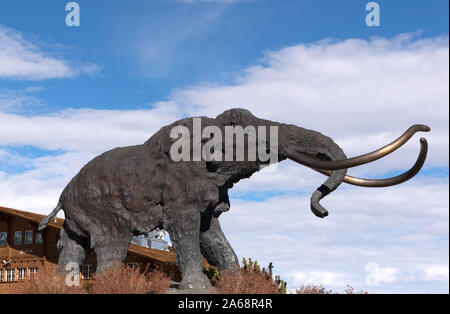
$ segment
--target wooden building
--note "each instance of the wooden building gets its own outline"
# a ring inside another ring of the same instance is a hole
[[[44,267],[56,267],[58,259],[57,243],[64,220],[59,218],[52,219],[47,228],[41,232],[37,232],[37,228],[44,215],[8,208],[0,207],[0,293],[7,293],[11,286],[26,276],[37,272]],[[171,247],[168,251],[158,250],[141,246],[131,243],[128,252],[125,262],[127,264],[155,267],[157,266],[164,271],[172,275],[173,280],[179,281],[180,275],[176,265],[176,256]],[[88,279],[92,276],[96,269],[97,260],[94,251],[91,251],[84,265],[81,266],[81,278]]]

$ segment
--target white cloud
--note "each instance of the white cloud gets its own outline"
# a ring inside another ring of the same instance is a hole
[[[34,86],[30,86],[25,89],[25,92],[29,93],[33,93],[42,91],[46,89],[44,86],[36,85],[32,85]]]
[[[257,116],[277,121],[294,124],[319,131],[336,139],[349,156],[371,151],[390,142],[406,130],[410,125],[418,123],[428,124],[432,129],[431,133],[422,135],[429,139],[431,148],[427,165],[448,166],[449,88],[448,60],[449,56],[448,37],[415,40],[411,35],[403,35],[392,39],[375,38],[369,41],[353,39],[338,42],[327,40],[307,45],[301,44],[274,51],[267,51],[263,60],[257,65],[245,69],[232,85],[204,85],[175,91],[170,100],[178,102],[188,115],[203,115],[214,116],[231,107],[242,107],[250,110]],[[418,140],[414,139],[403,148],[403,156],[413,156],[408,161],[414,162],[418,149]],[[393,159],[386,158],[378,165],[399,167],[405,160],[397,152]]]
[[[248,201],[232,199],[230,212],[221,215],[221,223],[224,231],[239,257],[252,257],[264,266],[273,261],[275,272],[288,282],[288,287],[294,289],[314,279],[316,284],[326,284],[327,288],[342,292],[348,283],[358,290],[363,289],[372,293],[381,292],[421,292],[446,291],[445,284],[437,288],[427,284],[430,279],[440,276],[445,281],[444,265],[448,265],[448,211],[449,205],[447,180],[431,183],[425,178],[420,178],[413,182],[383,190],[346,186],[330,195],[323,203],[330,211],[330,215],[324,219],[318,219],[309,210],[309,195],[283,195],[260,201]],[[423,265],[443,265],[435,270],[430,268],[428,278],[424,277],[425,271]],[[375,260],[380,266],[376,268],[365,268]],[[239,191],[240,183],[236,187]]]
[[[449,266],[448,264],[446,265],[431,265],[424,267],[424,269],[425,275],[424,280],[437,281],[448,281],[449,279]]]
[[[10,28],[0,25],[0,79],[33,80],[55,79],[62,78],[71,78],[83,74],[91,75],[97,73],[101,68],[95,64],[82,64],[78,65],[72,64],[60,58],[53,57],[49,52],[45,52],[41,48],[24,38],[24,35]]]
[[[62,189],[84,164],[94,157],[93,152],[83,152],[67,153],[55,156],[47,156],[36,158],[29,158],[0,150],[0,163],[15,166],[19,164],[29,170],[23,172],[10,174],[0,172],[0,206],[4,206],[46,214],[54,207],[58,200]]]
[[[181,117],[175,107],[165,105],[164,107],[155,106],[151,109],[122,111],[118,110],[96,110],[90,109],[68,110],[50,115],[24,116],[17,114],[0,112],[0,162],[2,167],[13,168],[20,166],[25,169],[21,172],[9,174],[0,172],[0,205],[29,210],[44,214],[55,204],[63,188],[85,163],[99,154],[116,147],[140,144],[144,142],[163,125],[171,123]],[[46,150],[63,151],[63,153],[35,158],[26,157],[10,151],[9,147],[20,147],[31,146]]]
[[[234,85],[216,86],[199,86],[175,91],[167,102],[157,103],[157,110],[172,112],[163,121],[157,116],[152,117],[150,111],[131,111],[69,110],[52,115],[28,117],[0,114],[0,119],[7,123],[0,125],[0,145],[34,145],[48,149],[78,149],[104,143],[124,145],[145,139],[170,119],[186,115],[203,115],[214,116],[231,107],[244,107],[250,109],[255,115],[273,120],[290,123],[317,130],[336,139],[348,156],[364,153],[383,146],[399,136],[406,128],[415,123],[424,123],[431,126],[432,132],[422,135],[429,139],[430,149],[426,167],[448,166],[448,38],[440,38],[416,40],[400,36],[394,39],[352,40],[337,42],[325,41],[308,45],[299,45],[267,53],[263,64],[245,69]],[[396,153],[372,164],[350,170],[355,174],[381,174],[393,169],[404,169],[413,164],[419,150],[418,135]],[[85,130],[93,130],[93,136],[84,136]]]
[[[48,115],[25,116],[0,112],[0,145],[30,145],[49,150],[64,150],[73,151],[82,150],[96,152],[121,146],[141,144],[161,127],[178,119],[181,115],[177,113],[177,107],[166,104],[162,106],[156,106],[152,109],[144,110],[120,110],[68,109],[61,112]]]
[[[322,284],[326,287],[345,286],[348,284],[348,276],[344,273],[340,273],[313,271],[308,272],[299,272],[294,275],[294,279],[293,286],[300,287],[301,285],[305,285],[309,284],[318,285]]]
[[[392,267],[380,267],[378,263],[371,262],[366,265],[365,269],[369,272],[364,280],[369,287],[374,286],[378,286],[382,283],[392,283],[396,281],[397,274],[397,270]]]
[[[38,98],[29,94],[33,89],[32,87],[31,90],[25,91],[0,90],[0,114],[3,112],[21,112],[25,109],[29,109],[42,104],[42,101]]]
[[[448,37],[416,40],[402,36],[394,39],[348,40],[339,42],[325,41],[308,45],[298,45],[267,53],[261,64],[244,70],[233,84],[200,86],[174,91],[169,100],[141,110],[118,110],[70,109],[57,113],[26,116],[15,113],[0,112],[0,163],[20,162],[31,166],[29,170],[16,174],[0,173],[0,205],[47,213],[54,205],[64,186],[85,162],[97,154],[113,147],[142,143],[161,127],[187,115],[203,115],[214,116],[231,107],[244,107],[261,117],[314,129],[335,138],[349,156],[364,153],[385,145],[414,123],[424,123],[432,126],[432,132],[424,135],[430,141],[430,152],[426,167],[448,167]],[[366,265],[373,261],[386,266],[378,267],[379,286],[368,287],[369,292],[419,292],[448,291],[448,273],[443,269],[448,263],[448,180],[423,176],[414,179],[402,185],[385,189],[366,189],[350,186],[343,186],[323,200],[323,205],[329,209],[330,217],[320,220],[309,211],[309,194],[323,182],[323,176],[286,160],[272,173],[258,173],[234,186],[231,211],[221,217],[223,229],[239,257],[254,257],[264,266],[271,262],[275,265],[274,271],[288,281],[289,289],[308,280],[319,280],[332,286],[333,290],[343,290],[348,283],[361,290],[367,275]],[[378,175],[394,169],[407,169],[414,161],[418,152],[417,138],[394,154],[371,165],[351,170],[356,175]],[[32,145],[43,149],[64,151],[61,155],[32,158],[17,157],[9,151],[8,146]],[[243,195],[259,197],[261,191],[276,191],[284,194],[261,201],[237,199]],[[429,281],[440,285],[428,286]]]

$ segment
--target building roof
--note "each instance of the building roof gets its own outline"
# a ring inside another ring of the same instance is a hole
[[[11,215],[29,220],[38,224],[39,224],[41,220],[46,216],[44,215],[38,214],[19,210],[10,208],[2,207],[0,205],[0,214],[3,213]],[[51,219],[48,225],[48,226],[60,229],[63,225],[64,219],[58,218],[57,217],[55,222],[55,219]]]
[[[149,257],[155,260],[157,260],[164,263],[176,264],[176,256],[173,250],[166,251],[149,248],[145,247],[132,243],[131,242],[128,251],[134,254],[139,255],[145,258],[149,258]]]
[[[165,263],[174,264],[176,263],[176,257],[174,252],[172,248],[169,248],[169,251],[158,250],[141,246],[131,243],[128,252],[134,254],[138,255],[142,257],[147,258]],[[0,215],[3,213],[9,215],[11,215],[25,219],[39,224],[41,220],[46,216],[44,215],[29,212],[0,206]],[[60,218],[56,218],[56,222],[53,218],[49,223],[48,226],[59,229],[63,226],[64,219]]]

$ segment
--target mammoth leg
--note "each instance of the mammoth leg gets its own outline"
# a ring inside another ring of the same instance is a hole
[[[110,266],[116,262],[120,263],[124,261],[127,255],[129,246],[131,241],[131,236],[123,235],[122,236],[112,237],[108,241],[97,243],[94,249],[96,253],[97,257],[97,267],[96,272],[99,273],[103,271]]]
[[[220,225],[218,217],[214,217],[210,215],[206,217],[202,217],[202,223],[200,235],[200,245],[202,254],[207,260],[209,264],[216,266],[221,270],[235,268],[239,268],[239,262],[236,254],[223,233]]]
[[[178,266],[182,275],[182,281],[178,289],[206,289],[211,287],[211,283],[203,272],[203,264],[199,241],[200,225],[200,214],[198,209],[194,207],[182,208],[178,207],[174,210],[167,210],[168,217],[165,226],[168,231],[176,253]]]
[[[66,222],[65,222],[60,232],[60,239],[58,240],[57,247],[59,253],[58,266],[58,271],[65,271],[66,266],[70,263],[75,263],[81,266],[86,259],[89,252],[89,242],[87,238],[80,236],[74,232],[68,227]]]

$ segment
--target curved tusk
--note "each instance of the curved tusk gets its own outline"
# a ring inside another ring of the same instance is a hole
[[[425,125],[413,125],[397,139],[391,143],[373,152],[344,160],[334,161],[325,161],[312,158],[300,153],[292,148],[288,148],[285,155],[291,160],[315,169],[332,170],[337,170],[350,168],[371,162],[381,158],[393,152],[409,140],[415,133],[420,131],[425,132],[431,131],[429,127]]]
[[[427,141],[424,137],[420,139],[421,149],[419,155],[415,163],[411,169],[397,176],[389,178],[381,179],[366,179],[349,176],[345,176],[343,181],[349,184],[366,187],[386,187],[396,185],[404,182],[412,178],[419,172],[423,165],[425,161],[427,155],[428,147]],[[330,176],[333,171],[325,170],[313,169],[319,172],[328,176]]]

